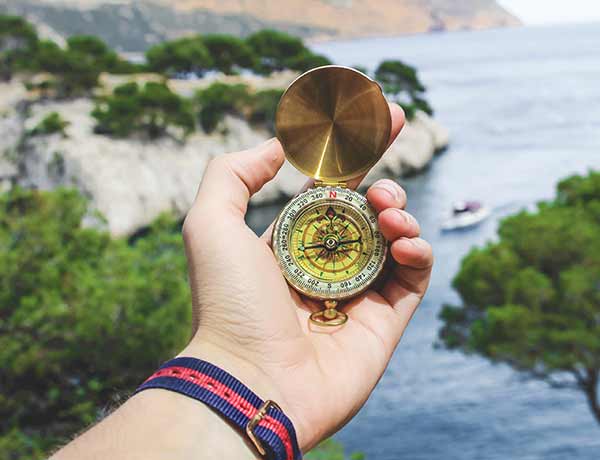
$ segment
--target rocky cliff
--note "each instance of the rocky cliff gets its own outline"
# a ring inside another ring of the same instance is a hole
[[[24,15],[48,36],[54,38],[76,34],[92,34],[102,37],[110,46],[123,51],[142,51],[152,44],[183,35],[195,33],[225,33],[243,36],[264,28],[276,28],[302,37],[314,39],[343,39],[373,36],[388,36],[445,30],[478,29],[519,25],[519,21],[497,4],[495,0],[285,0],[179,0],[175,2],[168,0],[62,0],[0,0],[0,11]]]
[[[89,98],[58,102],[31,102],[20,81],[7,84],[0,84],[0,186],[5,188],[15,184],[49,190],[58,186],[75,186],[89,197],[94,207],[105,216],[109,230],[115,235],[127,235],[148,224],[162,212],[172,211],[183,217],[193,201],[203,171],[210,158],[225,152],[241,150],[262,142],[270,136],[268,132],[254,129],[241,119],[228,117],[221,133],[206,134],[201,131],[190,136],[185,143],[165,138],[150,143],[132,139],[115,139],[93,133],[94,119],[89,115],[94,103]],[[382,176],[396,177],[421,170],[428,165],[436,152],[445,147],[448,141],[448,132],[424,114],[419,114],[406,128],[367,178],[367,184]],[[266,186],[253,200],[254,204],[266,203],[289,197],[298,191],[306,179],[287,163],[274,181]],[[58,134],[31,136],[27,134],[43,117],[52,112],[58,112],[69,124],[66,129],[66,135]],[[173,82],[172,88],[180,92],[191,92],[190,83]],[[290,79],[290,75],[274,76],[278,84]],[[275,82],[269,80],[261,80],[264,87]],[[203,85],[207,82],[197,81],[193,85]]]

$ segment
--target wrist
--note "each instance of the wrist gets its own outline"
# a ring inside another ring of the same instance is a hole
[[[277,404],[281,410],[291,422],[296,433],[296,438],[302,451],[303,444],[301,443],[302,435],[299,431],[299,426],[288,402],[278,386],[271,377],[262,368],[251,361],[243,358],[225,348],[206,340],[194,338],[177,357],[189,357],[208,362],[226,372],[239,381],[253,393],[264,401],[270,400]]]
[[[182,357],[186,356],[206,361],[224,370],[242,382],[262,399],[275,401],[285,410],[287,407],[282,394],[270,377],[262,369],[251,362],[229,351],[210,342],[200,339],[193,339],[176,357]]]

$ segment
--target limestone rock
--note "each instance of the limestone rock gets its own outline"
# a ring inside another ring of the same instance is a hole
[[[0,119],[0,186],[5,188],[14,183],[41,189],[51,189],[61,186],[76,187],[91,200],[92,206],[106,218],[109,231],[114,235],[128,235],[149,224],[162,212],[173,212],[182,217],[186,214],[193,201],[206,164],[214,156],[255,146],[269,138],[270,133],[252,127],[243,120],[227,116],[219,130],[209,135],[199,130],[182,143],[169,138],[163,138],[150,142],[139,139],[117,139],[93,133],[94,119],[90,116],[94,103],[89,99],[28,104],[20,83],[16,86],[0,86],[3,115]],[[420,113],[412,121],[407,123],[401,134],[365,179],[365,186],[382,177],[398,177],[420,171],[430,163],[436,152],[448,144],[448,132],[427,115]],[[288,198],[297,193],[308,179],[286,163],[274,180],[265,186],[252,200],[253,205],[260,205]],[[29,131],[51,112],[58,112],[68,123],[65,136],[58,134],[32,136],[23,134]]]
[[[257,144],[267,138],[267,134],[253,130],[243,121],[231,118],[226,120],[228,135],[199,133],[192,135],[185,144],[169,139],[162,139],[152,142],[129,139],[115,139],[93,133],[93,121],[89,115],[93,103],[85,98],[70,102],[36,105],[26,125],[27,130],[33,127],[48,113],[55,111],[70,123],[66,130],[67,137],[57,134],[29,138],[22,153],[20,183],[25,186],[47,189],[52,189],[58,186],[75,186],[91,199],[93,207],[102,213],[108,222],[108,228],[113,235],[128,235],[147,225],[161,213],[170,211],[184,217],[193,201],[207,161],[213,156],[226,152],[240,150],[246,146]]]

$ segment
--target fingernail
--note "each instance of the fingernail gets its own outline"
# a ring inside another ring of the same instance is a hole
[[[373,184],[372,188],[377,188],[386,191],[390,195],[392,199],[396,200],[400,200],[400,194],[399,187],[392,181],[388,179],[381,179]]]

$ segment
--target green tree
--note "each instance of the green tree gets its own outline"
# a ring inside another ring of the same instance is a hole
[[[233,36],[221,34],[212,34],[202,36],[202,41],[208,50],[213,61],[212,67],[217,70],[229,75],[236,73],[236,69],[253,69],[255,58],[252,50],[244,40]]]
[[[299,38],[274,30],[266,29],[250,35],[247,39],[247,42],[254,52],[257,57],[255,70],[259,73],[264,74],[269,74],[273,72],[288,69],[303,71],[317,66],[329,64],[329,60],[323,56],[315,55],[307,48]]]
[[[38,37],[34,27],[22,18],[17,16],[0,15],[0,80],[10,80],[15,72],[24,69],[34,53],[38,42]]]
[[[248,87],[243,84],[235,84],[231,85],[219,82],[215,82],[206,88],[197,91],[195,98],[195,102],[199,106],[198,117],[201,125],[204,130],[209,133],[213,131],[223,119],[226,114],[242,115],[251,100]]]
[[[167,217],[159,218],[143,237],[131,243],[121,239],[112,241],[106,232],[82,227],[82,222],[90,213],[86,200],[74,191],[37,192],[17,188],[0,195],[0,369],[0,459],[42,459],[42,453],[62,442],[95,420],[118,394],[131,392],[162,361],[174,355],[185,344],[190,327],[189,296],[183,247],[176,222]]]
[[[134,133],[138,133],[153,139],[168,134],[171,127],[180,131],[183,138],[195,130],[195,120],[189,102],[172,92],[165,83],[148,82],[142,87],[133,81],[114,88],[113,95],[100,99],[93,111],[92,115],[97,121],[95,132],[120,137],[126,137]]]
[[[51,41],[44,40],[39,42],[35,55],[30,65],[31,70],[50,74],[50,80],[43,84],[53,89],[58,98],[88,95],[91,90],[97,86],[102,68],[93,55],[86,54],[76,47],[63,49]]]
[[[471,251],[464,260],[452,284],[462,298],[462,306],[445,306],[440,314],[444,324],[439,335],[447,347],[480,354],[496,362],[503,362],[534,377],[543,379],[558,387],[575,387],[583,392],[596,419],[600,424],[600,403],[598,391],[600,368],[600,172],[591,172],[587,177],[575,176],[560,182],[555,201],[540,204],[535,212],[522,212],[504,220],[499,227],[499,241]]]
[[[69,122],[63,119],[58,112],[51,112],[42,119],[29,133],[29,135],[33,136],[54,134],[55,133],[59,133],[66,137],[65,129],[69,124]]]
[[[314,68],[329,65],[331,65],[331,61],[326,57],[322,55],[316,54],[307,49],[297,55],[287,60],[286,64],[290,69],[299,71],[304,72]]]
[[[346,455],[343,445],[333,439],[327,439],[320,444],[314,449],[308,453],[305,457],[308,460],[364,460],[365,458],[364,454],[359,452],[352,453],[349,457]]]
[[[408,118],[412,118],[417,110],[422,111],[432,116],[433,112],[431,107],[424,97],[426,89],[418,77],[417,70],[413,67],[397,60],[384,60],[378,67],[375,72],[375,79],[380,82],[384,90],[389,97],[399,103],[404,109]]]
[[[180,73],[194,73],[200,76],[207,70],[213,67],[214,63],[210,53],[203,41],[201,36],[194,36],[166,42],[151,47],[146,53],[146,57],[148,68],[153,71],[166,74],[171,76]]]
[[[284,91],[280,89],[270,89],[259,91],[252,95],[248,116],[248,120],[250,123],[264,126],[273,133],[275,133],[275,117],[278,104]]]
[[[87,60],[89,65],[97,68],[101,71],[110,73],[121,74],[133,73],[142,69],[137,65],[129,62],[123,59],[103,41],[98,37],[87,35],[76,35],[68,38],[67,43],[69,52],[76,53],[83,59]]]

